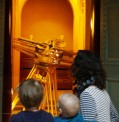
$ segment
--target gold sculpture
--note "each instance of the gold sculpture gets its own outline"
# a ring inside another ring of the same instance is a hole
[[[23,38],[18,38],[13,41],[13,48],[14,48],[32,57],[33,57],[34,63],[34,65],[27,77],[28,78],[36,78],[44,84],[45,92],[44,100],[42,103],[42,104],[41,108],[44,109],[54,115],[57,115],[56,101],[57,99],[57,90],[56,73],[56,69],[57,65],[62,65],[69,66],[71,65],[73,53],[69,51],[64,51],[65,43],[63,39],[55,39],[50,41],[46,43],[41,43],[36,41]],[[17,94],[12,103],[12,112],[19,101],[18,96]]]

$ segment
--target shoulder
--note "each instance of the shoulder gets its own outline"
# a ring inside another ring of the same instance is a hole
[[[81,113],[79,113],[72,122],[98,122],[94,120],[91,121],[87,120],[86,119],[85,121]]]
[[[75,122],[84,122],[84,120],[81,114],[77,114],[76,116],[70,119],[66,118],[68,119],[65,118],[65,119],[60,118],[62,117],[56,116],[54,117],[54,121],[57,122],[70,122],[68,121]]]
[[[70,122],[68,121],[73,122],[74,122],[74,120],[72,119],[64,118],[57,116],[54,117],[54,122]],[[76,122],[77,121],[75,121],[75,122]]]
[[[52,114],[47,112],[43,110],[41,110],[43,116],[43,120],[46,121],[54,122],[54,119]]]
[[[41,111],[43,114],[44,115],[53,117],[52,114],[44,110],[41,110]]]
[[[83,91],[83,92],[87,92],[98,91],[98,88],[96,86],[92,85],[90,86]]]
[[[74,121],[78,121],[81,122],[79,121],[83,122],[84,121],[83,117],[80,113],[78,114],[77,115],[73,120]]]
[[[22,121],[23,117],[23,111],[16,114],[13,114],[10,119],[10,122],[18,122]]]
[[[95,95],[96,95],[95,91],[95,87],[88,87],[88,88],[84,90],[81,94],[80,99],[80,105],[81,111],[83,115],[84,118],[84,114],[92,114],[92,110],[94,115],[96,112],[95,107],[96,109],[96,99]]]
[[[98,92],[97,87],[93,86],[90,86],[87,88],[81,93],[80,98],[81,100],[85,99],[83,100],[89,99],[93,99],[93,98],[97,93]]]
[[[108,97],[109,99],[109,95],[106,90],[101,90],[95,86],[90,86],[84,90],[81,94],[81,96],[90,95],[95,98],[95,97],[99,96],[97,97]]]
[[[64,120],[58,116],[54,116],[54,122],[64,122]]]
[[[95,86],[90,86],[87,88],[81,93],[80,98],[81,104],[83,100],[83,102],[92,103],[90,104],[94,103],[98,105],[102,104],[103,103],[99,101],[102,100],[107,101],[108,104],[110,104],[110,97],[106,90],[101,90]]]

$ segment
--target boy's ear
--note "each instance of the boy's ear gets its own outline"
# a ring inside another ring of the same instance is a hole
[[[59,113],[62,114],[62,109],[59,108]]]

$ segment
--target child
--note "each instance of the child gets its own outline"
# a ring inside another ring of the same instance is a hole
[[[55,116],[54,119],[55,122],[85,122],[87,121],[84,121],[82,115],[78,113],[80,108],[80,102],[78,98],[78,97],[75,96],[75,95],[68,93],[64,93],[66,94],[62,94],[59,98],[57,103],[57,107],[60,114],[59,116]]]
[[[13,115],[10,120],[10,122],[54,122],[53,117],[50,113],[47,113],[47,112],[43,110],[39,110],[39,107],[43,99],[44,91],[43,93],[43,88],[42,84],[37,81],[38,80],[32,79],[26,79],[26,80],[22,82],[19,86],[18,91],[19,98],[21,102],[25,108],[25,111],[22,111],[17,114]]]

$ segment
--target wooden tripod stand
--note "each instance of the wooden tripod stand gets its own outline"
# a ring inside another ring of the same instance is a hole
[[[53,115],[57,115],[57,109],[56,105],[57,97],[57,90],[56,75],[56,67],[54,66],[46,67],[42,66],[34,65],[27,78],[35,78],[39,80],[44,86],[44,99],[42,103],[40,108],[43,109],[44,109],[49,112]]]

